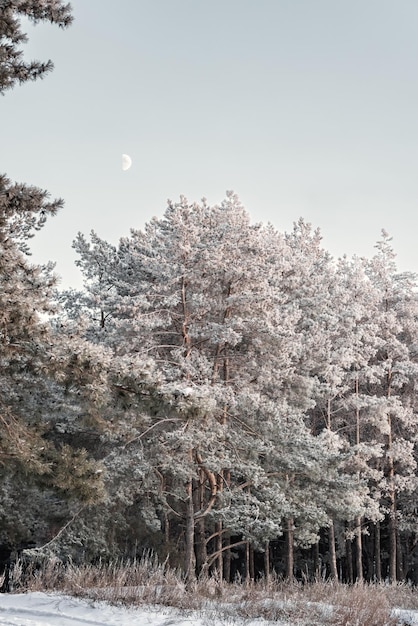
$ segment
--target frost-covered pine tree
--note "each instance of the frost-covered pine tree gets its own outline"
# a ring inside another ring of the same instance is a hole
[[[186,571],[194,570],[194,534],[198,523],[201,540],[198,558],[202,567],[207,560],[203,520],[218,512],[212,534],[217,538],[215,551],[222,555],[222,515],[225,486],[231,493],[232,467],[236,472],[236,480],[248,485],[255,481],[244,474],[253,464],[252,474],[257,466],[254,461],[238,470],[235,447],[241,439],[243,449],[258,449],[252,440],[254,431],[245,421],[249,406],[244,396],[266,370],[270,373],[264,384],[272,384],[269,361],[254,358],[263,349],[253,337],[257,328],[268,335],[266,317],[271,297],[267,290],[268,276],[258,257],[261,249],[260,227],[251,225],[237,198],[231,194],[221,206],[189,205],[184,198],[177,204],[170,204],[163,220],[153,220],[144,231],[133,231],[131,237],[121,241],[113,259],[106,263],[107,285],[103,283],[97,261],[108,247],[95,236],[89,245],[81,235],[76,242],[83,268],[89,268],[87,300],[100,311],[106,311],[106,324],[102,315],[96,316],[96,326],[104,330],[102,335],[120,363],[131,364],[131,378],[138,367],[142,371],[143,363],[151,359],[160,380],[160,389],[166,403],[156,415],[140,415],[139,425],[146,437],[139,431],[137,436],[142,446],[146,445],[148,458],[153,460],[152,476],[158,479],[155,489],[168,511],[184,517],[186,529],[185,537]],[[122,392],[134,395],[136,387],[125,382]],[[138,421],[136,405],[133,410],[131,429]],[[131,432],[132,446],[136,439]],[[123,419],[129,419],[129,409]],[[166,515],[165,524],[171,523]]]
[[[61,523],[66,523],[74,508],[100,497],[101,486],[96,464],[75,438],[94,415],[93,403],[99,391],[95,376],[90,378],[92,354],[84,338],[76,343],[50,323],[57,310],[54,301],[55,278],[52,264],[44,266],[33,265],[30,259],[30,239],[62,205],[62,200],[50,201],[47,192],[29,185],[13,183],[4,175],[0,175],[0,334],[1,354],[0,377],[0,542],[9,546],[45,541]],[[48,20],[64,27],[71,22],[70,7],[56,0],[20,2],[5,0],[0,3],[0,93],[4,92],[16,84],[39,77],[53,67],[51,63],[24,63],[19,46],[26,40],[20,26],[20,17],[25,16],[35,22]]]
[[[337,320],[333,330],[331,345],[332,362],[338,367],[339,377],[333,408],[333,424],[350,447],[350,471],[357,476],[359,487],[366,486],[369,496],[365,503],[362,516],[346,520],[347,551],[347,580],[363,580],[363,551],[362,538],[369,522],[377,523],[381,515],[379,511],[379,485],[382,477],[378,467],[382,452],[380,441],[382,432],[382,420],[377,417],[375,397],[368,393],[368,385],[374,379],[370,365],[378,350],[380,343],[378,332],[377,315],[379,295],[365,272],[363,260],[357,258],[349,259],[344,257],[337,263],[336,274],[337,281],[334,292],[333,305]],[[355,537],[355,570],[351,556],[351,537]]]
[[[46,21],[56,24],[63,29],[72,22],[71,7],[69,3],[64,3],[60,0],[1,0],[0,5],[0,94],[4,94],[7,90],[12,88],[17,84],[21,84],[27,81],[42,78],[45,74],[53,69],[53,63],[49,60],[45,62],[37,61],[26,62],[23,57],[23,51],[21,47],[27,40],[27,35],[21,30],[21,16],[25,17],[34,23]]]
[[[94,472],[94,465],[76,443],[74,448],[74,437],[68,433],[80,430],[81,423],[75,424],[82,416],[90,413],[91,385],[87,390],[85,376],[90,374],[87,365],[91,360],[91,353],[83,338],[78,345],[51,327],[51,318],[56,312],[53,296],[55,281],[51,266],[38,266],[31,263],[28,253],[29,239],[61,205],[61,200],[49,202],[47,193],[35,188],[10,183],[4,175],[0,179],[0,299],[1,317],[0,422],[1,426],[0,449],[2,490],[16,489],[4,497],[1,515],[4,529],[12,510],[22,510],[21,503],[24,490],[19,493],[17,485],[22,483],[22,475],[31,476],[26,481],[26,487],[32,485],[32,492],[40,487],[48,493],[55,489],[66,499],[65,493],[85,501],[97,497],[100,487]],[[26,529],[25,540],[35,540]],[[0,532],[3,542],[11,538]]]
[[[299,260],[285,239],[269,226],[252,225],[237,197],[230,192],[219,207],[187,202],[170,203],[163,218],[150,221],[143,231],[134,231],[114,249],[94,234],[90,242],[80,235],[75,244],[86,279],[86,294],[70,309],[90,318],[89,335],[112,348],[114,367],[119,367],[119,379],[115,387],[124,404],[116,419],[122,436],[119,452],[112,455],[113,468],[127,466],[141,468],[142,482],[131,482],[127,474],[126,488],[134,499],[145,493],[161,512],[166,539],[184,526],[184,569],[192,577],[197,559],[198,568],[215,565],[221,576],[224,565],[228,573],[229,534],[260,546],[282,532],[284,520],[298,521],[294,534],[307,544],[328,518],[324,507],[332,486],[340,481],[336,455],[327,442],[311,433],[304,420],[304,412],[313,403],[307,371],[298,370],[303,349],[303,334],[296,332],[303,312],[288,277],[299,274]],[[157,392],[148,396],[144,393],[144,366],[146,362]],[[306,500],[313,502],[307,513]]]
[[[333,500],[323,502],[322,526],[327,529],[329,552],[329,570],[332,577],[337,578],[336,525],[339,537],[348,520],[354,521],[355,516],[375,506],[369,496],[367,484],[364,479],[355,486],[355,477],[352,473],[352,459],[355,454],[354,443],[347,435],[347,427],[343,419],[346,412],[347,399],[351,397],[352,385],[350,374],[353,364],[354,337],[353,332],[356,318],[361,323],[359,311],[355,311],[352,305],[352,283],[348,282],[341,270],[322,246],[320,231],[315,230],[301,218],[294,226],[294,230],[285,236],[295,258],[294,271],[287,274],[284,278],[291,300],[300,313],[295,330],[300,348],[296,368],[301,385],[294,390],[298,398],[305,398],[306,408],[306,423],[314,434],[320,435],[329,447],[328,454],[334,455],[335,466],[340,468],[339,480],[336,481]],[[344,498],[344,493],[350,493],[350,498]]]
[[[416,490],[416,474],[417,410],[415,389],[418,372],[418,365],[416,351],[416,340],[418,329],[417,277],[410,273],[399,273],[396,268],[395,255],[389,235],[382,230],[382,239],[376,244],[377,252],[373,258],[366,263],[366,271],[379,295],[378,311],[376,317],[378,326],[379,348],[370,365],[374,379],[372,389],[378,402],[377,410],[384,423],[382,430],[382,442],[384,453],[382,464],[385,480],[382,496],[382,509],[387,515],[389,534],[389,575],[392,582],[403,576],[401,555],[399,551],[399,527],[402,521],[402,512],[398,505],[399,498]]]

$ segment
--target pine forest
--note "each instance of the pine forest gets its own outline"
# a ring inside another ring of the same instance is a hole
[[[73,244],[85,288],[60,291],[51,265],[41,266],[31,263],[30,238],[62,207],[62,200],[50,200],[47,192],[0,176],[0,559],[2,568],[18,555],[39,559],[51,556],[76,563],[132,559],[150,551],[182,570],[187,581],[206,573],[225,581],[257,579],[275,572],[284,578],[304,580],[327,578],[343,581],[414,581],[418,563],[418,469],[418,306],[417,275],[398,272],[391,237],[383,230],[372,258],[333,258],[322,246],[320,232],[300,218],[291,232],[278,232],[272,224],[253,223],[236,194],[228,191],[220,204],[175,200],[158,216],[112,246],[95,232],[79,234]],[[71,23],[70,8],[57,0],[21,3],[9,0],[1,10],[6,19],[0,22],[0,91],[50,71],[49,64],[23,64],[18,47],[21,40],[19,13],[35,21],[47,19],[64,28]]]

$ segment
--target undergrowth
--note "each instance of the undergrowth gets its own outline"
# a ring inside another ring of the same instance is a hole
[[[306,584],[284,581],[274,577],[268,581],[262,580],[248,584],[237,582],[232,584],[221,581],[215,576],[204,576],[188,584],[180,571],[171,568],[165,563],[159,563],[155,556],[149,555],[141,559],[129,562],[123,562],[76,565],[51,559],[41,563],[16,563],[10,574],[10,584],[14,592],[37,591],[54,591],[85,598],[132,606],[155,605],[176,608],[183,611],[196,611],[210,619],[210,624],[217,620],[230,625],[261,617],[268,620],[295,625],[316,626],[396,626],[400,623],[391,612],[393,608],[418,609],[418,595],[414,589],[406,585],[384,585],[361,583],[346,585],[334,582],[322,581]]]

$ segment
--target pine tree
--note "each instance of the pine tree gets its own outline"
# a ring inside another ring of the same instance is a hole
[[[83,340],[77,342],[51,326],[51,317],[57,312],[54,300],[55,277],[50,266],[38,266],[30,263],[28,244],[30,238],[63,203],[59,200],[49,203],[47,193],[36,188],[13,184],[2,175],[0,182],[0,294],[1,317],[0,334],[1,353],[0,376],[0,462],[3,487],[12,488],[22,482],[22,475],[31,476],[28,480],[33,492],[38,490],[38,499],[56,497],[59,492],[62,498],[87,502],[98,498],[101,491],[99,476],[95,474],[95,465],[86,455],[74,434],[84,428],[93,411],[94,397],[100,384],[96,372],[92,378],[92,356],[90,346]],[[20,497],[17,492],[4,499],[1,514],[5,521],[11,512],[7,502],[17,511],[20,507]],[[0,533],[4,541],[11,541],[3,527]]]
[[[178,204],[170,203],[163,218],[150,221],[143,231],[134,231],[114,248],[93,233],[90,243],[81,234],[75,243],[86,279],[86,295],[69,295],[69,314],[88,317],[87,335],[110,347],[120,375],[115,385],[122,403],[117,419],[122,444],[114,458],[113,467],[132,467],[133,457],[143,477],[140,483],[127,480],[133,500],[146,492],[161,513],[166,538],[184,528],[184,568],[189,576],[194,576],[196,557],[200,568],[215,566],[222,577],[223,554],[228,555],[230,534],[259,547],[283,532],[283,523],[291,518],[296,540],[307,545],[328,520],[326,506],[331,490],[335,501],[350,488],[348,476],[342,477],[335,445],[311,432],[305,423],[304,413],[312,404],[312,386],[309,381],[310,370],[299,371],[304,335],[297,330],[304,311],[289,277],[299,275],[301,261],[284,239],[269,226],[252,225],[236,196],[231,192],[220,206],[190,204],[183,197]],[[145,363],[158,393],[144,395]],[[312,503],[307,513],[306,500]]]
[[[24,16],[35,24],[46,20],[57,25],[62,28],[69,26],[72,21],[71,8],[70,4],[65,4],[60,0],[0,0],[0,94],[4,94],[9,89],[13,88],[17,83],[21,84],[27,81],[42,78],[45,74],[53,69],[53,61],[42,62],[38,61],[24,62],[23,57],[23,51],[19,47],[27,41],[27,35],[21,31],[20,16]]]
[[[147,442],[147,453],[154,461],[152,475],[159,476],[160,501],[185,519],[185,569],[190,575],[194,569],[194,537],[196,525],[214,513],[222,499],[223,488],[233,466],[238,472],[233,447],[226,442],[248,439],[243,447],[249,449],[253,430],[245,424],[245,414],[234,421],[234,386],[257,379],[256,363],[249,355],[254,327],[258,323],[256,312],[267,308],[264,291],[266,280],[260,266],[254,266],[253,260],[260,247],[259,227],[250,227],[248,217],[232,194],[220,207],[189,205],[184,198],[178,205],[170,204],[164,219],[148,224],[144,233],[134,231],[130,240],[122,240],[113,258],[103,263],[109,248],[94,235],[90,246],[81,235],[75,243],[81,255],[80,265],[88,269],[90,309],[107,344],[114,347],[116,360],[128,360],[134,368],[150,359],[156,364],[166,408],[162,405],[156,416],[143,416],[142,429],[149,434],[140,443]],[[215,536],[222,537],[221,515],[219,511]],[[235,480],[249,483],[242,468]],[[122,390],[129,394],[129,385],[126,380]],[[94,315],[94,307],[107,314]],[[217,542],[217,552],[222,551],[222,544]]]
[[[96,501],[103,495],[97,464],[85,450],[80,439],[80,432],[94,419],[104,378],[99,366],[93,367],[92,347],[83,339],[72,337],[52,322],[57,311],[54,295],[56,281],[52,264],[38,266],[30,262],[30,239],[62,206],[62,200],[49,201],[48,193],[35,187],[11,182],[5,175],[0,175],[0,485],[2,496],[0,510],[0,539],[4,544],[40,543],[51,538],[54,526],[68,519],[80,505]],[[39,77],[52,68],[52,63],[23,63],[19,46],[26,38],[20,28],[19,16],[25,16],[35,22],[48,20],[64,27],[71,22],[70,7],[56,0],[38,2],[1,0],[0,5],[0,89],[2,93],[16,84]],[[32,523],[34,511],[38,511],[36,523]]]
[[[418,329],[418,304],[416,294],[417,283],[415,275],[408,273],[401,274],[397,272],[394,253],[389,235],[382,230],[382,238],[376,245],[377,253],[365,266],[371,281],[379,293],[378,311],[376,318],[380,343],[376,355],[370,364],[374,377],[373,391],[378,401],[379,412],[384,422],[382,433],[382,443],[384,451],[382,463],[385,480],[382,496],[382,508],[387,516],[389,536],[389,577],[393,581],[403,577],[402,559],[399,550],[399,525],[403,515],[398,504],[399,498],[415,490],[416,480],[416,461],[414,450],[417,440],[417,416],[414,390],[418,369],[415,347],[416,336]]]
[[[348,544],[355,537],[355,577],[360,581],[368,568],[370,576],[380,579],[379,553],[371,560],[366,552],[368,567],[363,561],[363,537],[369,534],[370,529],[376,529],[384,517],[381,510],[382,460],[383,454],[382,439],[386,430],[386,423],[379,398],[371,391],[376,381],[374,363],[381,345],[379,329],[379,312],[380,294],[366,272],[364,260],[355,258],[351,260],[345,258],[340,260],[338,268],[340,287],[339,295],[342,335],[341,347],[344,351],[344,381],[346,390],[341,402],[338,427],[342,429],[355,454],[351,466],[352,471],[357,473],[359,482],[366,481],[371,498],[364,517],[354,520],[354,525],[348,524],[347,531],[347,552],[351,555],[351,548]],[[354,571],[351,562],[348,567],[350,572],[349,579],[353,579]]]

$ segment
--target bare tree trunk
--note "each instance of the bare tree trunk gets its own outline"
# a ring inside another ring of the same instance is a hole
[[[356,578],[358,582],[363,581],[363,557],[362,553],[363,549],[362,542],[361,523],[362,523],[361,517],[357,517],[355,521],[356,554]],[[357,374],[355,381],[356,409],[356,445],[359,446],[360,442],[360,413],[358,400],[359,398],[359,383],[358,376]],[[358,471],[357,477],[360,482],[360,474]]]
[[[334,523],[331,519],[330,525],[328,529],[329,549],[329,555],[330,575],[333,580],[338,580],[338,574],[336,558],[335,535]],[[331,400],[329,397],[327,404],[327,429],[331,432]]]
[[[201,518],[196,522],[195,535],[195,541],[196,563],[196,570],[199,576],[205,569],[207,563],[208,557],[206,539],[206,529],[205,518]]]
[[[402,550],[401,538],[398,529],[397,530],[397,579],[398,581],[402,581],[405,579],[404,562]]]
[[[252,583],[255,579],[255,573],[254,554],[254,548],[252,544],[250,544],[249,547],[249,557],[250,573],[250,577]]]
[[[170,522],[167,510],[165,510],[164,513],[164,536],[165,542],[167,549],[168,549],[170,538]]]
[[[375,543],[375,578],[377,582],[381,582],[382,578],[381,555],[381,551],[380,528],[380,523],[378,520],[375,525],[375,540],[374,545]]]
[[[223,524],[221,519],[215,525],[215,529],[218,534],[217,535],[215,544],[216,546],[215,550],[219,553],[217,560],[217,574],[219,578],[219,582],[222,582],[224,577],[223,556],[223,550],[222,552],[223,544]],[[221,469],[221,473],[217,477],[217,485],[218,493],[221,493],[223,490],[223,473]]]
[[[329,551],[330,571],[330,575],[333,580],[338,580],[338,575],[336,555],[335,536],[334,522],[332,520],[328,529],[329,545]]]
[[[187,496],[186,505],[186,520],[185,543],[185,562],[184,566],[185,572],[185,578],[188,583],[194,581],[196,576],[195,569],[195,553],[194,548],[195,526],[194,512],[193,493],[193,480],[190,478],[186,486],[186,492]]]
[[[289,581],[293,581],[294,577],[294,521],[293,517],[287,519],[286,524],[286,547],[287,551],[286,566],[286,576]]]
[[[313,546],[313,569],[314,579],[315,581],[319,581],[321,577],[320,557],[319,544],[319,538],[318,540]]]
[[[264,561],[264,569],[265,579],[267,587],[269,587],[271,578],[270,573],[270,546],[268,540],[265,544]]]
[[[195,580],[196,575],[195,566],[196,568],[195,548],[194,544],[195,538],[195,527],[193,489],[193,480],[191,476],[186,485],[186,512],[185,519],[186,523],[185,536],[185,561],[184,565],[185,573],[185,578],[188,584]],[[188,359],[191,351],[191,341],[189,333],[189,316],[187,300],[187,282],[183,275],[181,287],[181,296],[183,316],[182,327],[182,333],[184,353],[183,354],[184,358]],[[190,461],[193,461],[193,450],[189,450]]]
[[[218,578],[221,583],[224,577],[223,556],[222,547],[223,549],[223,539],[222,532],[223,528],[222,521],[216,523],[215,527],[217,534],[215,543],[216,547],[215,549],[218,554],[216,567],[217,573]]]
[[[163,515],[163,522],[164,538],[167,551],[169,550],[170,532],[170,521],[167,509],[165,507]],[[160,477],[161,483],[161,491],[163,494],[166,490],[166,485],[165,478],[161,473]]]
[[[347,582],[351,584],[352,583],[354,582],[353,563],[352,547],[352,543],[351,539],[347,538],[346,541],[346,549],[347,571]]]
[[[227,582],[231,582],[231,564],[232,556],[231,551],[232,550],[229,549],[225,550],[224,567],[224,578]],[[229,546],[231,540],[229,534],[227,534],[225,538],[225,546]]]
[[[199,575],[204,568],[207,562],[206,526],[204,517],[203,517],[195,521],[195,543],[196,565],[196,570]],[[194,489],[195,510],[200,511],[204,510],[205,500],[205,489],[206,477],[204,472],[200,467],[199,472],[199,478],[195,491]]]
[[[227,582],[231,582],[231,560],[232,558],[231,549],[225,550],[224,565],[224,577]],[[225,484],[229,487],[231,480],[230,474],[230,470],[225,470],[224,476]],[[224,536],[225,547],[226,546],[230,545],[231,540],[228,532]]]
[[[230,375],[229,368],[228,343],[223,344],[218,343],[216,350],[212,376],[212,384],[214,384],[219,373],[220,356],[223,350],[223,367],[222,371],[224,385],[228,384]],[[215,531],[217,534],[215,541],[215,552],[218,554],[216,567],[220,583],[224,578],[223,529],[223,524],[221,519],[215,523]],[[217,492],[221,494],[224,487],[224,472],[222,468],[217,476]],[[224,404],[223,412],[220,420],[223,426],[227,423],[228,406]],[[228,306],[223,315],[224,321],[230,316],[230,309]],[[228,578],[230,575],[230,562],[231,556],[229,550],[228,558]],[[227,291],[228,297],[231,292],[231,285],[229,285]]]
[[[355,529],[356,551],[356,578],[357,582],[363,582],[363,570],[362,547],[362,543],[361,524],[362,522],[361,517],[357,517],[355,521]]]
[[[392,419],[389,412],[388,419],[388,477],[389,499],[389,538],[390,542],[389,555],[389,572],[390,582],[395,583],[397,579],[397,535],[396,512],[396,498],[395,491],[394,470],[393,455],[392,450],[393,446],[392,435]],[[387,377],[387,397],[391,398],[391,372],[388,372]]]
[[[246,587],[249,587],[250,583],[250,553],[249,542],[248,540],[245,544],[245,583]]]
[[[390,493],[389,529],[390,544],[389,565],[389,576],[391,584],[397,582],[397,536],[396,513],[396,507],[395,502],[394,493]]]

